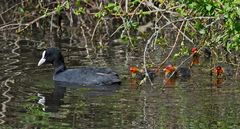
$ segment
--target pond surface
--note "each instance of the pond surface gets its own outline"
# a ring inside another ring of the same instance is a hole
[[[88,88],[66,88],[60,87],[53,83],[52,78],[52,69],[51,65],[45,65],[37,68],[37,63],[45,46],[43,40],[36,41],[16,36],[8,39],[0,37],[0,77],[1,81],[0,98],[0,127],[5,129],[18,128],[81,128],[85,129],[94,128],[126,128],[142,129],[163,128],[187,128],[201,128],[205,129],[210,128],[240,128],[240,84],[238,80],[230,78],[222,80],[217,80],[201,70],[206,66],[196,66],[191,79],[187,81],[175,80],[168,85],[163,84],[164,80],[160,74],[153,82],[153,87],[147,82],[140,87],[131,78],[129,74],[129,67],[138,64],[142,61],[143,52],[128,52],[124,45],[118,43],[114,43],[107,48],[98,49],[84,48],[85,44],[71,43],[67,39],[56,41],[60,43],[67,66],[71,68],[75,68],[79,66],[94,66],[109,67],[118,72],[122,80],[121,86]]]

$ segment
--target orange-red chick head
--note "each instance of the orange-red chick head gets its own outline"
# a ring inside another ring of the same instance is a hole
[[[167,65],[163,70],[165,73],[165,75],[173,72],[176,70],[176,67],[175,67],[171,64]]]
[[[131,73],[135,73],[139,72],[139,69],[137,67],[133,66],[131,68],[130,66],[130,71]]]
[[[216,66],[213,71],[215,74],[215,75],[220,76],[224,73],[224,68],[220,66]]]
[[[192,54],[193,54],[197,53],[198,49],[195,47],[194,46],[191,50]]]
[[[136,78],[136,74],[140,71],[137,67],[133,66],[131,68],[130,66],[130,70],[132,78]]]

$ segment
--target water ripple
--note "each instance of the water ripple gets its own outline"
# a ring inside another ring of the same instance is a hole
[[[8,93],[11,89],[11,87],[7,84],[10,83],[14,83],[14,80],[9,78],[8,79],[2,82],[1,87],[2,88],[3,87],[7,87],[7,91],[6,89],[2,94],[2,96],[3,96],[8,99],[1,103],[2,106],[0,114],[0,124],[3,124],[5,121],[1,118],[3,118],[7,115],[3,114],[6,112],[7,106],[6,104],[11,101],[12,96],[10,95],[8,95]]]
[[[11,51],[12,56],[7,57],[7,59],[9,63],[7,63],[7,64],[3,66],[7,68],[4,71],[5,73],[10,75],[10,77],[6,79],[6,80],[1,83],[1,88],[2,90],[5,86],[6,89],[1,95],[6,98],[6,100],[2,102],[1,103],[2,107],[0,113],[0,124],[2,124],[6,122],[2,119],[7,116],[5,114],[7,110],[7,103],[9,103],[13,97],[13,96],[8,93],[11,91],[11,86],[10,88],[9,83],[14,83],[14,77],[19,75],[22,73],[20,72],[13,72],[19,67],[15,64],[19,62],[19,61],[20,60],[15,58],[20,56],[20,55],[16,50],[20,48],[20,45],[19,47],[18,43],[20,39],[19,37],[16,41],[8,45],[14,45],[14,47]]]

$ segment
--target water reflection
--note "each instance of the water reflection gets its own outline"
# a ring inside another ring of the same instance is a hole
[[[174,87],[176,84],[176,78],[164,78],[163,83],[165,86],[165,87],[170,88]]]
[[[38,96],[39,98],[38,103],[42,105],[43,105],[43,111],[52,112],[57,112],[59,111],[59,107],[64,103],[62,99],[64,98],[64,95],[66,91],[66,87],[56,86],[55,86],[52,93],[39,93]]]
[[[5,51],[10,50],[10,53],[8,54],[3,53],[3,52],[0,53],[0,57],[1,57],[3,61],[5,58],[6,62],[2,61],[0,62],[5,62],[0,66],[4,68],[2,70],[3,72],[1,75],[1,88],[4,88],[3,92],[1,92],[1,96],[2,95],[4,99],[0,99],[0,100],[4,100],[1,103],[2,109],[1,107],[0,114],[0,124],[6,123],[5,122],[4,118],[6,117],[7,108],[7,104],[10,102],[13,97],[9,92],[11,92],[12,89],[10,85],[14,83],[14,78],[22,73],[21,71],[16,71],[19,66],[18,67],[18,63],[21,61],[19,59],[20,55],[18,51],[19,47],[20,49],[19,43],[20,39],[19,37],[14,41],[10,41],[10,43],[8,44],[4,44],[7,42],[5,42],[1,45],[5,45],[2,49],[2,51]],[[12,49],[4,48],[7,46],[12,46]]]
[[[63,99],[67,89],[75,90],[76,89],[83,88],[88,89],[88,93],[84,93],[84,97],[87,98],[103,96],[109,96],[114,95],[114,92],[120,88],[120,85],[116,84],[117,85],[101,86],[88,86],[88,87],[76,85],[69,85],[69,83],[57,82],[55,82],[53,91],[50,93],[38,93],[39,100],[38,101],[39,104],[43,105],[43,111],[52,112],[58,112],[61,105],[64,105],[64,103]]]
[[[223,78],[216,78],[214,79],[213,80],[212,85],[215,87],[220,88],[222,84],[223,84],[225,79]]]

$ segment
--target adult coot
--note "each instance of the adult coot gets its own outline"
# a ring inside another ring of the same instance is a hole
[[[86,86],[106,85],[120,84],[121,81],[120,80],[117,73],[113,72],[110,68],[106,68],[86,67],[82,67],[75,69],[66,69],[65,62],[64,64],[64,59],[59,49],[55,48],[49,48],[42,52],[42,57],[38,63],[38,67],[39,66],[45,63],[49,63],[53,65],[54,69],[54,73],[53,78],[54,81],[59,82],[75,84]]]

